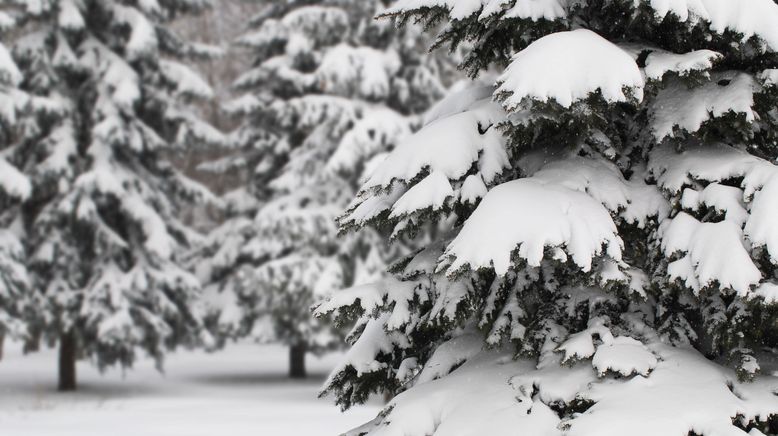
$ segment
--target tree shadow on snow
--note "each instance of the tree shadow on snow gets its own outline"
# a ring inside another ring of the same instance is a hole
[[[40,381],[42,382],[31,383],[27,380],[16,381],[6,380],[0,388],[0,396],[6,396],[16,398],[16,408],[23,410],[50,410],[59,409],[64,403],[73,406],[80,404],[95,404],[100,405],[107,402],[117,400],[125,400],[157,394],[161,391],[153,386],[143,384],[139,385],[130,381],[125,382],[103,381],[98,380],[81,383],[76,391],[66,392],[59,392],[55,383]]]
[[[271,373],[257,373],[245,372],[243,373],[221,373],[198,375],[190,377],[189,380],[200,384],[219,386],[245,386],[247,387],[261,385],[310,385],[321,386],[326,379],[328,375],[327,373],[310,373],[306,379],[291,379],[285,372]]]

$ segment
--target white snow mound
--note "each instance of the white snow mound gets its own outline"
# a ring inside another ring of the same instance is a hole
[[[503,107],[510,111],[515,109],[527,98],[544,102],[552,100],[567,108],[598,90],[607,103],[626,102],[630,100],[624,90],[629,89],[632,98],[642,102],[644,82],[640,69],[629,53],[590,30],[579,29],[572,31],[555,33],[539,39],[514,56],[512,62],[498,79],[497,95],[504,93]]]

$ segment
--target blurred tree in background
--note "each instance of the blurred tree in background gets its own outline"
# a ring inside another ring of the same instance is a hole
[[[25,265],[25,251],[22,241],[24,234],[20,216],[21,203],[30,197],[32,189],[30,179],[11,163],[13,150],[26,140],[27,131],[23,128],[26,116],[35,116],[38,111],[43,112],[54,103],[33,97],[18,88],[23,79],[22,74],[15,62],[7,46],[0,42],[0,359],[2,359],[4,342],[7,334],[16,337],[22,334],[24,329],[25,296],[29,289],[29,279]],[[0,31],[5,42],[16,27],[16,23],[10,15],[0,12]]]
[[[252,55],[250,48],[233,43],[246,30],[248,19],[256,14],[265,2],[254,0],[210,0],[213,6],[195,15],[180,16],[172,24],[173,28],[185,38],[190,39],[220,47],[223,53],[217,58],[192,60],[194,64],[214,90],[214,98],[206,101],[193,102],[194,108],[201,117],[220,130],[226,132],[233,130],[240,121],[223,110],[222,105],[236,95],[232,85],[235,79],[251,65]],[[207,186],[217,195],[237,188],[247,180],[247,175],[242,171],[223,173],[216,173],[199,168],[202,163],[211,161],[240,151],[235,148],[217,147],[191,148],[182,153],[177,153],[170,156],[175,165],[183,169],[187,174]],[[221,212],[218,208],[205,209],[200,203],[184,209],[184,218],[198,229],[207,230],[215,225],[222,219]]]
[[[424,55],[429,42],[418,28],[402,28],[372,18],[389,4],[378,0],[267,1],[185,0],[120,1],[108,0],[0,0],[0,90],[5,97],[0,115],[0,343],[7,332],[25,340],[30,351],[43,342],[60,345],[61,389],[75,389],[75,359],[89,357],[101,368],[115,364],[130,366],[141,348],[162,363],[164,350],[180,344],[220,346],[228,339],[250,336],[290,345],[290,374],[304,376],[304,355],[337,346],[344,333],[310,316],[310,305],[333,290],[383,277],[388,262],[407,249],[405,242],[389,247],[375,231],[338,240],[335,222],[371,171],[401,139],[422,126],[423,115],[458,77],[451,57]],[[197,232],[214,230],[206,239]],[[220,131],[233,131],[228,139]]]
[[[3,158],[23,174],[30,192],[18,192],[22,205],[10,209],[16,216],[2,218],[15,226],[13,234],[23,241],[30,287],[22,300],[36,308],[26,316],[26,338],[32,347],[40,340],[60,345],[60,390],[76,389],[75,360],[88,356],[100,367],[116,364],[130,366],[141,348],[161,363],[165,350],[182,344],[195,345],[203,339],[198,280],[183,267],[180,256],[199,236],[176,217],[182,203],[211,199],[209,191],[183,175],[161,156],[187,147],[224,145],[225,136],[194,114],[191,102],[214,97],[212,89],[187,64],[191,59],[206,58],[220,54],[214,47],[186,42],[170,29],[169,21],[182,14],[198,12],[207,6],[207,0],[168,0],[133,2],[106,0],[3,0],[1,17],[19,27],[8,43],[21,76],[11,81],[32,99],[18,93],[9,103],[32,113],[17,123],[17,133],[4,143]],[[3,247],[3,255],[14,246]]]
[[[342,287],[380,277],[387,263],[402,247],[388,248],[374,232],[338,239],[335,221],[369,172],[399,140],[412,132],[420,123],[419,115],[443,95],[453,63],[438,57],[424,55],[424,38],[414,28],[397,29],[390,23],[372,19],[385,5],[382,1],[346,0],[265,2],[249,23],[249,31],[237,41],[252,52],[252,62],[233,84],[241,95],[226,105],[227,112],[240,122],[231,139],[237,152],[206,165],[215,175],[246,172],[249,183],[223,196],[228,219],[212,232],[204,249],[198,253],[198,274],[208,285],[210,327],[220,340],[248,336],[281,342],[290,346],[290,376],[305,376],[304,353],[322,351],[342,341],[328,323],[311,319],[309,307],[320,297]]]

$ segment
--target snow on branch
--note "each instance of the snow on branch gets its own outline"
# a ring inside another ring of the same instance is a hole
[[[590,30],[579,29],[573,31],[556,33],[539,39],[514,56],[511,63],[497,80],[498,87],[496,93],[506,110],[513,111],[526,99],[548,102],[553,101],[566,108],[598,91],[606,102],[610,103],[634,101],[639,102],[643,99],[644,80],[638,66],[629,54],[617,46]]]
[[[143,13],[134,7],[117,4],[113,4],[112,11],[117,22],[130,27],[130,36],[125,45],[130,60],[134,60],[146,56],[150,56],[155,54],[158,48],[159,43],[154,25]]]
[[[361,313],[370,315],[377,309],[384,307],[391,308],[385,321],[387,329],[396,329],[408,322],[411,314],[408,308],[409,303],[414,297],[418,284],[412,281],[401,281],[391,277],[377,282],[359,285],[343,290],[334,293],[315,307],[314,315],[319,317],[332,313],[338,314],[345,309],[358,304]]]
[[[20,71],[7,48],[0,42],[0,83],[4,82],[16,86],[22,81],[22,75]]]
[[[660,193],[635,177],[630,181],[625,180],[618,169],[613,164],[601,159],[573,157],[551,162],[530,177],[512,181],[493,188],[465,223],[459,234],[446,250],[446,254],[454,259],[447,269],[453,272],[466,265],[474,269],[493,267],[498,274],[505,274],[514,262],[514,255],[533,266],[539,266],[548,248],[556,250],[555,259],[565,262],[569,256],[584,271],[589,271],[594,257],[605,255],[620,261],[622,244],[613,217],[620,214],[628,222],[644,223],[648,217],[664,218],[670,210]]]
[[[488,99],[466,102],[454,99],[451,103],[459,109],[437,107],[438,118],[432,121],[415,134],[404,139],[370,171],[367,181],[363,184],[360,194],[339,220],[341,227],[362,226],[385,212],[390,212],[392,219],[404,219],[425,210],[437,211],[455,201],[474,203],[486,194],[487,186],[493,185],[499,174],[510,166],[504,136],[494,123],[505,115],[500,105]],[[481,92],[471,93],[467,89],[464,93],[465,100],[480,97]]]
[[[715,223],[701,223],[689,215],[682,212],[672,219],[664,222],[659,233],[665,255],[670,257],[677,252],[686,253],[682,258],[672,261],[668,266],[668,274],[673,279],[680,279],[690,288],[696,291],[715,282],[722,288],[735,290],[742,296],[746,296],[751,287],[759,283],[762,277],[761,273],[751,259],[743,241],[743,233],[740,227],[731,221],[723,221]]]
[[[213,91],[210,85],[191,68],[181,63],[164,59],[159,62],[160,72],[165,79],[175,88],[177,93],[203,99],[209,99],[213,97]]]
[[[529,19],[536,21],[541,19],[554,20],[566,17],[569,0],[547,0],[517,1],[511,4],[510,0],[398,0],[383,13],[387,15],[406,14],[424,8],[440,7],[448,10],[450,20],[462,20],[479,12],[479,19],[485,19],[499,12],[503,12],[502,17],[507,18],[516,18]]]
[[[490,183],[508,163],[502,135],[493,125],[504,117],[504,113],[498,105],[488,100],[482,100],[472,105],[468,110],[445,117],[430,123],[421,130],[398,145],[372,174],[363,187],[363,191],[373,188],[386,188],[395,180],[407,182],[418,176],[422,171],[437,172],[451,180],[456,180],[464,176],[473,164],[479,161],[484,182]]]
[[[648,3],[654,11],[657,19],[662,21],[667,15],[672,15],[681,21],[696,24],[702,21],[706,22],[713,31],[722,34],[729,30],[741,34],[744,41],[752,37],[756,37],[762,40],[770,51],[778,51],[778,28],[775,24],[778,20],[778,5],[772,0],[653,0]]]
[[[492,268],[500,275],[506,274],[513,263],[512,257],[514,252],[530,266],[539,266],[544,257],[546,247],[558,248],[554,258],[564,262],[569,255],[582,270],[589,271],[594,257],[606,254],[616,260],[621,260],[621,242],[615,225],[607,209],[599,202],[585,193],[556,184],[545,184],[534,179],[528,178],[513,181],[497,186],[489,192],[479,206],[466,222],[461,231],[448,247],[445,254],[453,259],[447,271],[455,272],[466,265],[473,269]]]
[[[668,73],[674,73],[682,77],[689,76],[693,73],[703,73],[707,76],[709,71],[713,69],[716,63],[722,60],[723,54],[710,50],[704,49],[678,54],[658,48],[635,43],[622,43],[618,46],[628,52],[636,62],[641,56],[645,56],[643,71],[647,79],[651,81],[661,81]]]
[[[0,158],[0,191],[2,191],[8,195],[21,199],[26,199],[32,194],[32,186],[27,176],[21,172],[15,167],[7,162],[1,155]]]
[[[401,139],[407,138],[411,132],[412,119],[404,116],[389,108],[366,105],[362,108],[360,118],[355,119],[354,126],[343,135],[338,144],[337,148],[327,162],[327,168],[334,171],[347,171],[354,172],[357,168],[359,163],[372,156],[387,149],[389,145],[399,143]]]
[[[760,86],[752,75],[747,73],[725,72],[712,75],[711,80],[703,85],[690,88],[680,81],[673,81],[659,92],[650,108],[653,134],[657,141],[674,136],[674,130],[677,128],[689,133],[697,132],[706,121],[723,116],[730,113],[742,114],[749,123],[755,121],[758,117],[754,109],[754,94],[761,90]]]
[[[650,155],[649,170],[662,188],[676,194],[684,188],[681,204],[691,213],[704,205],[724,214],[724,220],[717,222],[701,222],[684,211],[665,222],[660,229],[663,250],[668,257],[677,251],[687,254],[669,264],[667,273],[673,278],[679,278],[695,291],[716,281],[722,288],[729,288],[745,296],[763,279],[762,274],[752,259],[752,250],[764,246],[773,264],[778,263],[778,232],[773,224],[778,204],[778,166],[733,147],[718,144],[690,147],[679,153],[669,146],[657,147]]]

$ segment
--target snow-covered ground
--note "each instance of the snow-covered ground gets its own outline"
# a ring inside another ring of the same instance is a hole
[[[80,391],[72,394],[56,393],[56,352],[52,350],[23,356],[18,344],[6,344],[6,358],[0,362],[0,436],[315,436],[336,435],[374,418],[381,405],[376,404],[355,408],[343,414],[329,399],[317,399],[317,392],[327,373],[340,356],[327,356],[321,359],[309,357],[308,364],[311,377],[305,381],[291,381],[286,378],[286,350],[282,347],[247,344],[234,345],[219,353],[180,352],[168,357],[164,374],[157,373],[151,361],[145,360],[137,363],[134,369],[123,374],[119,369],[101,374],[87,363],[78,364]]]

